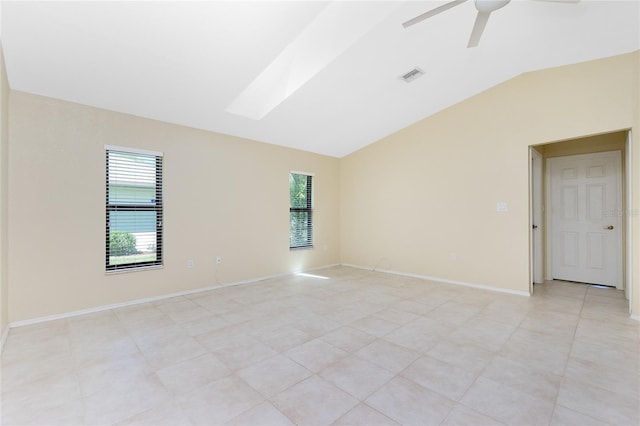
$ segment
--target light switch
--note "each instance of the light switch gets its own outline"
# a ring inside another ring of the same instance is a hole
[[[499,212],[507,212],[508,208],[507,207],[507,203],[505,202],[497,202],[496,205],[496,211]]]

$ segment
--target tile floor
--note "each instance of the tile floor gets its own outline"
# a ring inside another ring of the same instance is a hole
[[[533,298],[480,290],[336,266],[315,272],[330,279],[295,276],[230,287],[72,318],[11,329],[2,358],[2,425],[325,425],[501,425],[638,425],[640,421],[640,324],[628,318],[625,301],[620,291],[555,281],[536,286]]]

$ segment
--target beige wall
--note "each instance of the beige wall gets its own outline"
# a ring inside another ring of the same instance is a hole
[[[9,321],[8,298],[8,252],[7,250],[8,240],[8,150],[9,140],[8,135],[9,87],[6,72],[1,42],[0,45],[0,335],[4,336],[8,328]]]
[[[544,145],[536,147],[541,154],[546,158],[560,157],[562,156],[586,154],[590,153],[612,151],[620,151],[624,152],[627,139],[627,131],[615,132],[558,142]]]
[[[339,159],[327,157],[149,120],[13,91],[10,100],[10,205],[11,230],[9,241],[10,322],[14,322],[161,295],[339,263]],[[165,215],[164,226],[165,265],[163,269],[108,275],[104,272],[105,222],[105,144],[116,145],[164,152]],[[315,173],[315,249],[290,251],[288,247],[288,176],[290,169]],[[187,269],[187,259],[194,259],[195,268]],[[223,263],[216,267],[215,257],[223,257]]]
[[[629,222],[633,229],[633,253],[640,253],[640,151],[639,86],[640,53],[626,55],[522,75],[424,120],[340,160],[125,115],[18,92],[11,92],[9,125],[9,200],[3,188],[3,208],[9,205],[9,288],[3,286],[2,301],[6,309],[6,291],[11,295],[8,321],[14,322],[139,299],[321,266],[341,262],[523,292],[528,292],[529,264],[528,146],[578,138],[632,128],[633,197]],[[165,268],[158,270],[110,275],[104,274],[104,144],[163,151],[165,155]],[[316,249],[288,251],[288,172],[293,169],[316,174]],[[636,254],[633,265],[633,304],[635,316],[640,310],[640,260]],[[508,203],[507,213],[496,213],[496,201]],[[196,261],[193,269],[186,268],[188,258]],[[223,256],[223,265],[215,266],[217,255]],[[6,241],[6,211],[2,239]],[[8,109],[3,96],[3,118]]]
[[[343,159],[341,163],[341,256],[343,263],[397,271],[521,292],[529,292],[529,239],[528,146],[634,128],[634,181],[637,185],[640,168],[638,133],[638,52],[630,54],[563,67],[524,74],[404,129]],[[496,202],[507,202],[507,213],[496,213]],[[636,215],[633,220],[638,230],[638,193],[636,189],[634,203]],[[640,291],[635,291],[634,312],[640,311]],[[634,263],[635,285],[640,264],[637,255]],[[633,237],[636,248],[640,237],[636,230]]]

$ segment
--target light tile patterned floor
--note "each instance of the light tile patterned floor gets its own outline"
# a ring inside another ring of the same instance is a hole
[[[554,282],[536,286],[535,295],[530,298],[336,266],[316,272],[331,279],[295,276],[230,287],[72,318],[12,329],[2,356],[2,425],[289,425],[413,425],[638,425],[640,421],[640,324],[628,318],[622,292],[578,284]]]

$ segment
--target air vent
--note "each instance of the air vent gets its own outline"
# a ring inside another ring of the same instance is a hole
[[[402,75],[401,77],[404,81],[408,83],[416,79],[425,73],[424,72],[424,71],[419,68],[415,68]]]

